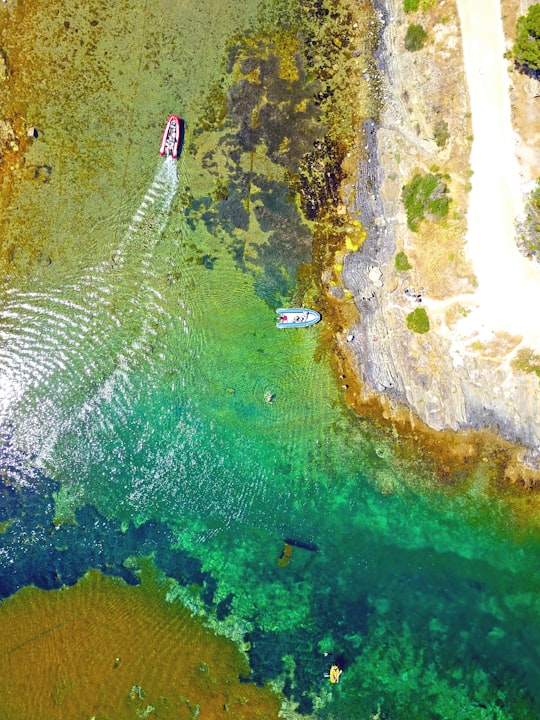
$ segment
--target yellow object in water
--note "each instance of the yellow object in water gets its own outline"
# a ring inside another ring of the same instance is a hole
[[[278,561],[278,567],[286,567],[289,563],[291,559],[293,551],[293,547],[289,544],[285,542],[284,548],[280,557]]]
[[[339,682],[342,671],[337,665],[332,665],[330,669],[330,682],[334,684],[336,684]]]

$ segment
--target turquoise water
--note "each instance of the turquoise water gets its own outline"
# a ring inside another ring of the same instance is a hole
[[[286,26],[269,38],[263,19],[279,17],[250,3],[220,5],[172,1],[153,4],[133,2],[112,11],[98,4],[77,8],[64,4],[13,10],[3,20],[2,46],[14,63],[31,45],[34,54],[18,78],[18,101],[41,135],[26,151],[14,185],[2,246],[10,259],[1,296],[0,341],[3,502],[2,596],[30,583],[49,588],[73,583],[92,567],[125,577],[141,555],[151,555],[160,571],[173,579],[168,600],[185,604],[215,629],[245,643],[254,682],[274,681],[300,716],[324,718],[535,718],[540,714],[539,683],[538,544],[533,532],[515,532],[504,506],[483,494],[484,477],[476,470],[461,493],[437,490],[423,452],[404,461],[398,439],[348,410],[323,348],[321,325],[300,332],[275,330],[275,306],[309,300],[315,291],[296,285],[296,270],[311,262],[312,231],[288,185],[296,151],[326,132],[311,98],[310,73],[284,73],[272,51]],[[179,163],[157,156],[162,125],[173,110],[186,118],[187,135]],[[316,551],[295,547],[289,565],[277,567],[286,537],[316,545]],[[325,676],[334,657],[345,667],[340,685],[332,687]],[[41,37],[51,33],[59,40],[54,47]],[[259,124],[245,124],[258,111]]]

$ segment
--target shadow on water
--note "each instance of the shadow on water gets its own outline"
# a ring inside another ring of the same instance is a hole
[[[186,124],[184,118],[179,118],[180,123],[179,124],[179,135],[178,154],[179,157],[182,153],[184,148],[185,136],[185,126]]]

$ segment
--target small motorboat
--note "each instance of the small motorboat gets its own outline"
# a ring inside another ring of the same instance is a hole
[[[165,156],[172,156],[173,158],[177,158],[181,139],[181,121],[177,115],[171,115],[168,120],[164,130],[160,150],[160,155]]]
[[[315,324],[321,320],[321,315],[315,310],[303,308],[280,308],[275,311],[279,314],[278,320],[276,327],[281,328],[300,327],[304,327]]]

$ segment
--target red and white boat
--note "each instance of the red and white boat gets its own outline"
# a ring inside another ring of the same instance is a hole
[[[160,150],[160,155],[171,156],[177,159],[181,138],[181,121],[177,115],[171,115],[168,120],[164,130]]]

